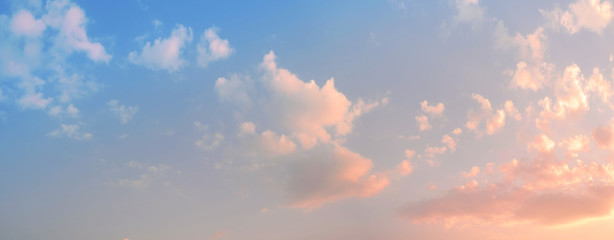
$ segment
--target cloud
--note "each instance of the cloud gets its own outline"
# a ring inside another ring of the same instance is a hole
[[[219,28],[211,27],[205,31],[201,37],[199,42],[197,45],[197,51],[198,55],[197,60],[199,66],[205,68],[211,62],[226,59],[236,51],[230,46],[228,39],[222,39],[218,36]]]
[[[210,239],[219,239],[227,235],[228,234],[228,230],[225,229],[219,232],[217,232],[212,235],[211,235]]]
[[[594,68],[593,73],[585,85],[585,91],[590,92],[597,93],[602,102],[610,104],[608,103],[613,93],[612,88],[610,81],[605,80],[603,75],[598,68]]]
[[[420,105],[423,112],[432,116],[435,115],[442,115],[443,111],[444,111],[444,107],[443,103],[439,103],[435,105],[428,105],[428,101],[424,100]]]
[[[425,131],[431,129],[432,127],[429,122],[428,119],[428,117],[424,115],[418,115],[420,116],[416,116],[415,119],[416,120],[420,131]]]
[[[139,174],[137,178],[124,178],[117,180],[116,185],[124,187],[135,188],[143,188],[147,187],[151,184],[157,180],[166,176],[171,169],[171,167],[167,165],[162,164],[152,165],[147,166],[135,161],[131,161],[125,164],[128,168],[136,170]]]
[[[260,142],[262,145],[265,155],[272,156],[282,155],[286,155],[294,152],[296,148],[296,144],[288,137],[284,135],[279,136],[273,132],[268,130],[261,133],[261,137]]]
[[[477,130],[479,125],[483,120],[484,119],[491,115],[493,110],[490,101],[482,96],[478,94],[472,94],[472,98],[480,104],[480,109],[476,111],[472,109],[470,109],[467,115],[468,120],[464,127],[466,127],[471,130]]]
[[[187,28],[182,25],[178,24],[173,30],[168,38],[158,38],[153,42],[146,42],[140,53],[134,51],[129,53],[128,59],[133,63],[154,70],[166,70],[169,72],[177,71],[184,66],[186,62],[182,55],[187,44],[191,42],[193,37],[192,30],[191,28]]]
[[[480,168],[476,166],[473,166],[469,172],[463,172],[462,175],[466,178],[472,178],[477,176],[480,172]]]
[[[514,105],[513,101],[509,100],[505,102],[504,107],[505,113],[513,119],[517,121],[523,120],[522,119],[522,117],[518,110]]]
[[[577,136],[570,137],[566,139],[564,139],[558,143],[559,147],[562,147],[566,149],[568,155],[572,157],[577,157],[579,152],[585,152],[589,151],[590,147],[590,139],[587,137],[583,135],[575,135]]]
[[[242,122],[240,126],[240,130],[239,135],[248,135],[255,134],[255,124],[252,122]]]
[[[40,19],[35,19],[31,12],[26,10],[22,9],[15,14],[11,20],[10,26],[13,33],[18,36],[37,37],[41,36],[47,25]]]
[[[357,197],[368,197],[378,193],[390,183],[387,177],[368,173],[372,166],[372,161],[357,154],[341,146],[324,146],[310,150],[308,155],[301,155],[293,164],[290,171],[290,178],[286,187],[286,196],[289,202],[289,207],[312,209],[326,203],[336,201],[344,198]]]
[[[598,0],[579,0],[569,5],[568,9],[564,11],[561,9],[557,8],[551,11],[545,11],[541,10],[541,13],[550,21],[550,25],[557,29],[563,27],[570,34],[574,34],[578,32],[582,29],[586,29],[596,33],[601,34],[611,20],[614,15],[611,2]]]
[[[249,85],[250,81],[249,77],[236,74],[231,74],[230,78],[226,78],[222,77],[218,78],[215,83],[215,88],[216,92],[221,100],[230,102],[247,108],[252,106],[252,101],[248,94]]]
[[[537,161],[526,164],[522,164],[515,160],[507,165],[502,166],[501,171],[506,174],[506,180],[493,184],[488,184],[482,187],[474,180],[466,184],[452,189],[440,197],[408,203],[400,209],[399,214],[417,223],[422,222],[431,223],[442,222],[449,226],[454,226],[470,224],[490,224],[505,225],[525,223],[536,223],[546,225],[560,225],[597,217],[603,217],[609,215],[614,206],[614,187],[610,185],[602,185],[597,183],[612,182],[612,166],[603,166],[592,163],[587,165],[580,162],[575,168],[567,165],[554,162]],[[526,184],[521,186],[513,185],[514,180]],[[562,192],[562,188],[569,189]]]
[[[542,109],[537,120],[536,118],[536,126],[543,131],[550,131],[550,123],[552,119],[565,120],[569,118],[575,118],[589,110],[589,104],[587,95],[584,91],[583,85],[585,81],[580,69],[577,65],[573,64],[565,68],[563,77],[558,80],[554,90],[556,101],[553,103],[549,97],[545,97],[538,102]]]
[[[85,12],[78,6],[68,1],[58,0],[60,1],[49,1],[46,7],[48,11],[43,17],[43,21],[49,26],[58,30],[59,32],[55,38],[55,45],[65,51],[70,52],[74,50],[80,51],[84,51],[91,60],[97,62],[108,62],[112,56],[108,54],[100,43],[92,42],[89,39],[86,33],[85,27],[88,20],[85,16]]]
[[[442,138],[441,142],[445,144],[448,148],[451,151],[449,152],[454,152],[456,149],[456,143],[454,139],[448,135],[444,135]]]
[[[213,133],[209,133],[209,127],[208,125],[204,125],[197,121],[196,122],[195,120],[194,125],[198,131],[203,133],[202,137],[194,142],[194,145],[199,148],[206,151],[210,151],[215,149],[219,147],[224,139],[224,135],[223,135],[219,132]]]
[[[463,23],[471,22],[476,23],[481,22],[484,18],[484,10],[479,4],[479,0],[455,0],[455,4],[457,13],[453,18],[456,22]]]
[[[592,136],[595,141],[596,142],[598,147],[604,149],[614,150],[614,123],[607,126],[601,126],[597,128],[592,131]]]
[[[80,130],[80,125],[74,124],[61,124],[61,128],[48,133],[48,136],[57,137],[65,137],[76,140],[86,140],[91,138],[93,134],[89,133],[82,133]]]
[[[52,105],[51,115],[63,109],[56,102],[66,103],[68,115],[74,115],[74,109],[68,109],[72,100],[79,98],[97,90],[98,85],[91,81],[84,81],[82,74],[74,72],[70,56],[74,53],[85,53],[89,59],[95,62],[108,62],[112,57],[101,44],[90,39],[87,34],[86,28],[88,21],[84,11],[77,5],[69,1],[50,1],[42,8],[42,4],[38,4],[35,10],[27,10],[33,5],[24,5],[18,8],[10,19],[4,18],[0,27],[5,31],[0,46],[2,53],[0,60],[0,74],[7,76],[9,80],[15,79],[16,83],[7,85],[17,88],[8,90],[16,96],[15,103],[23,109],[35,109],[44,110]],[[57,97],[45,96],[53,93],[58,93]]]
[[[491,135],[500,130],[505,124],[505,122],[506,114],[504,110],[499,109],[487,120],[486,129],[487,135]]]
[[[119,104],[118,100],[111,100],[106,104],[109,106],[109,110],[114,113],[118,118],[119,116],[121,124],[125,124],[130,121],[131,121],[133,117],[138,111],[138,106],[131,106],[119,105]]]
[[[79,117],[79,110],[72,104],[70,104],[64,109],[63,110],[61,106],[55,106],[51,108],[50,107],[49,113],[50,115],[55,116],[60,116],[60,114],[65,114],[73,118],[75,118]]]
[[[351,132],[353,122],[355,118],[371,110],[377,106],[388,103],[388,99],[384,98],[379,102],[366,103],[360,99],[354,104],[347,99],[344,94],[338,91],[335,87],[333,78],[327,80],[323,86],[319,87],[314,81],[304,82],[288,70],[277,66],[275,54],[271,50],[264,58],[260,68],[265,72],[262,82],[268,94],[264,104],[265,111],[269,113],[272,121],[281,125],[285,130],[290,132],[290,136],[298,140],[302,147],[306,149],[313,148],[318,142],[329,143],[332,138],[331,134],[327,129],[335,130],[335,136],[342,136]]]
[[[452,133],[453,134],[457,136],[461,134],[462,133],[462,129],[461,128],[457,128],[453,130]]]

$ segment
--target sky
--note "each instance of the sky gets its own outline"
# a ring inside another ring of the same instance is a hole
[[[0,239],[201,240],[277,239],[318,240],[353,239],[611,239],[614,203],[614,11],[611,0],[519,1],[476,0],[270,1],[133,1],[1,0],[0,11]]]

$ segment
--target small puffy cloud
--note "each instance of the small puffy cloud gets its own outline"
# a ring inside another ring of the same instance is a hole
[[[480,168],[476,166],[473,166],[469,172],[463,172],[462,175],[466,178],[472,178],[477,176],[480,172]]]
[[[424,100],[420,105],[423,112],[430,115],[442,115],[443,111],[444,111],[444,107],[443,103],[439,103],[435,105],[430,105],[429,106],[428,101]]]
[[[10,24],[11,30],[15,35],[19,36],[36,37],[41,36],[47,25],[40,19],[35,19],[31,12],[22,9],[15,14],[12,19]]]
[[[592,92],[597,93],[597,95],[604,103],[608,103],[612,95],[613,95],[611,83],[605,79],[603,75],[598,68],[594,68],[593,73],[586,84],[585,83],[585,88],[586,92]]]
[[[76,124],[61,124],[61,125],[60,129],[57,129],[49,133],[48,132],[48,136],[57,137],[66,137],[71,139],[80,140],[86,140],[91,138],[93,134],[89,133],[84,133],[80,131],[80,126]]]
[[[208,125],[204,125],[197,121],[195,121],[194,124],[195,127],[198,131],[203,133],[202,137],[194,142],[194,145],[199,148],[206,151],[210,151],[215,149],[219,147],[224,139],[224,135],[218,132],[214,133],[209,133],[209,127]]]
[[[569,5],[568,9],[564,11],[558,8],[551,11],[541,11],[543,15],[549,19],[552,26],[556,29],[562,26],[570,34],[574,34],[583,28],[594,32],[600,35],[610,22],[614,14],[612,10],[612,4],[610,1],[594,0],[577,0],[577,1]]]
[[[286,190],[286,196],[291,207],[312,209],[326,203],[336,201],[340,199],[352,197],[368,197],[378,193],[388,185],[389,181],[387,177],[368,173],[372,166],[372,161],[357,154],[341,146],[324,146],[326,147],[315,148],[310,150],[308,155],[302,155],[291,167],[290,178]]]
[[[55,106],[51,108],[50,107],[49,114],[52,116],[58,116],[61,114],[65,114],[71,117],[76,118],[79,116],[79,111],[73,104],[69,104],[64,110],[61,106]]]
[[[441,155],[445,153],[447,150],[447,148],[445,147],[427,147],[424,152],[424,155],[429,158],[433,158],[437,155]]]
[[[541,134],[534,138],[534,139],[529,145],[529,149],[533,149],[542,154],[547,154],[552,152],[552,151],[555,146],[555,142],[547,136],[545,134]]]
[[[171,169],[171,167],[167,165],[162,164],[152,165],[147,166],[135,161],[131,161],[125,164],[129,168],[135,170],[139,173],[138,177],[134,178],[125,178],[119,179],[116,183],[116,185],[124,187],[133,188],[143,188],[147,187],[151,184],[157,180],[166,176]]]
[[[401,176],[405,176],[410,174],[413,172],[413,168],[408,160],[403,160],[396,168],[399,172]]]
[[[605,126],[601,126],[597,128],[592,131],[592,136],[595,141],[596,142],[598,147],[604,149],[614,150],[614,124],[613,124]]]
[[[416,116],[415,119],[416,120],[420,131],[425,131],[431,129],[432,127],[429,122],[428,117],[424,115],[418,115],[420,116]]]
[[[221,77],[216,80],[215,85],[215,89],[219,97],[222,101],[226,101],[230,102],[246,107],[251,107],[252,103],[247,91],[248,87],[249,77],[246,77],[234,74],[227,78]]]
[[[227,39],[221,39],[218,34],[219,28],[211,27],[205,31],[201,37],[199,42],[197,45],[197,51],[198,55],[197,60],[199,66],[205,68],[211,62],[228,58],[229,56],[233,54],[235,50],[231,47]]]
[[[470,109],[467,115],[468,120],[464,127],[466,127],[471,130],[477,130],[477,129],[479,125],[483,120],[484,119],[491,115],[493,110],[490,101],[482,96],[478,94],[472,94],[472,98],[477,101],[480,105],[480,109],[476,111],[472,109]]]
[[[506,114],[504,110],[499,109],[487,120],[486,129],[487,134],[490,135],[494,134],[496,132],[500,129],[505,125],[505,122]]]
[[[461,134],[462,133],[462,129],[461,128],[457,128],[453,130],[452,133],[453,134],[457,136]]]
[[[283,134],[280,136],[269,130],[268,130],[261,133],[261,138],[260,142],[262,145],[265,155],[272,156],[282,155],[286,155],[291,153],[295,151],[296,145],[290,138]]]
[[[248,135],[255,134],[255,124],[252,122],[242,122],[240,126],[239,135]]]
[[[131,120],[132,120],[133,116],[138,112],[138,106],[131,106],[119,105],[119,104],[118,100],[111,100],[106,104],[109,106],[109,110],[114,113],[117,117],[119,117],[122,124],[125,124]]]
[[[587,137],[583,135],[575,135],[577,136],[570,137],[561,141],[557,144],[561,147],[565,148],[568,154],[573,157],[577,157],[577,153],[582,152],[587,152],[589,149],[590,139]]]
[[[565,120],[569,117],[576,117],[585,112],[589,109],[589,105],[588,98],[583,86],[585,81],[580,69],[577,65],[573,64],[565,68],[563,77],[558,80],[554,90],[556,101],[553,102],[549,97],[545,97],[537,103],[543,108],[536,120],[536,124],[539,129],[546,131],[550,131],[550,123],[552,119]]]
[[[513,119],[517,121],[523,120],[522,119],[522,117],[520,113],[516,107],[514,105],[513,101],[509,100],[507,102],[506,100],[504,107],[505,113]]]
[[[443,143],[447,146],[450,151],[450,152],[454,152],[456,149],[456,143],[454,139],[448,135],[447,134],[443,136],[441,142]]]
[[[140,53],[135,51],[129,53],[128,59],[133,63],[154,70],[162,69],[171,72],[177,71],[185,65],[185,60],[182,55],[187,44],[191,42],[193,37],[192,30],[191,28],[187,28],[182,25],[177,25],[168,38],[159,38],[153,42],[147,42],[143,47]]]

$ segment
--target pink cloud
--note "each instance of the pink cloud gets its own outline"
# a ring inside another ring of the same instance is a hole
[[[422,111],[430,115],[442,115],[443,112],[445,107],[444,107],[443,103],[439,103],[435,105],[430,105],[429,106],[428,101],[424,100],[421,104],[420,103]]]
[[[428,117],[424,115],[419,115],[421,116],[416,116],[415,119],[416,120],[420,131],[424,131],[428,130],[432,128],[432,125],[429,123],[428,118]]]
[[[369,197],[379,192],[389,184],[389,180],[386,176],[373,174],[367,174],[372,166],[372,161],[357,154],[341,146],[331,146],[329,147],[322,147],[311,150],[310,155],[305,155],[294,164],[286,190],[286,196],[289,202],[289,207],[311,209],[316,208],[323,204],[336,201],[344,198],[357,197]]]

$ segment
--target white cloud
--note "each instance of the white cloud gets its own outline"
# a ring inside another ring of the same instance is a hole
[[[84,133],[80,132],[80,126],[76,124],[61,124],[61,128],[53,131],[48,134],[49,136],[58,137],[66,137],[71,139],[80,140],[86,140],[91,138],[93,134],[89,133]]]
[[[40,19],[35,19],[31,12],[23,9],[16,13],[13,17],[11,21],[11,30],[14,34],[18,36],[37,37],[41,36],[47,25]]]
[[[49,26],[58,30],[59,32],[55,39],[56,48],[58,47],[65,51],[70,52],[74,50],[86,52],[87,56],[93,61],[100,62],[108,62],[112,56],[108,54],[100,43],[92,42],[89,39],[86,33],[85,27],[88,20],[85,16],[85,12],[77,5],[67,1],[57,0],[59,1],[51,1],[47,3],[47,8],[48,12],[43,16],[43,21]]]
[[[132,120],[133,116],[138,112],[138,106],[131,106],[119,105],[119,104],[118,100],[111,100],[106,104],[109,106],[109,110],[115,114],[116,116],[120,118],[120,123],[125,124],[131,120]]]
[[[197,59],[198,65],[204,68],[211,62],[226,59],[236,51],[230,46],[228,39],[221,39],[218,34],[219,29],[215,27],[211,27],[205,31],[201,37],[199,42],[197,45],[197,49],[198,55]]]
[[[188,43],[192,41],[193,36],[191,28],[187,28],[182,25],[177,25],[169,37],[164,39],[160,38],[156,39],[153,43],[148,41],[143,47],[140,53],[134,51],[129,54],[128,59],[133,63],[154,70],[162,69],[171,72],[177,71],[184,66],[186,62],[182,55],[185,47]]]
[[[249,107],[252,105],[252,101],[248,95],[248,91],[250,80],[248,76],[243,76],[236,74],[231,74],[230,78],[226,78],[222,77],[218,78],[215,83],[215,89],[217,93],[221,100],[231,102],[239,105],[245,107]]]

